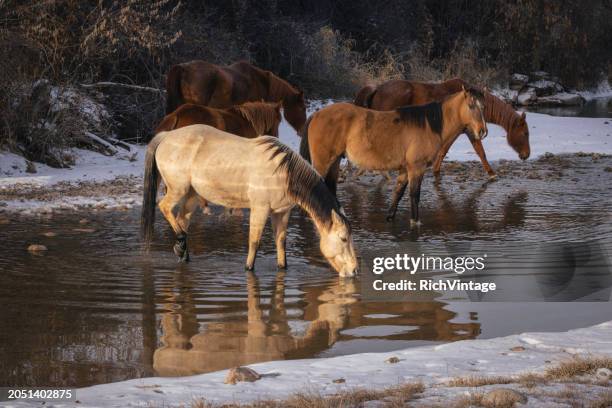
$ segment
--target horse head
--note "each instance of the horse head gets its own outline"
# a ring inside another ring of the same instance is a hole
[[[463,103],[461,103],[460,112],[460,117],[466,128],[466,132],[477,140],[482,140],[487,136],[488,132],[487,125],[484,116],[484,95],[479,91],[473,88],[468,91],[462,86]]]
[[[509,131],[508,130],[507,140],[509,144],[518,154],[520,159],[525,160],[529,158],[530,154],[529,129],[526,120],[526,115],[524,112],[516,118],[512,124]]]
[[[284,96],[282,102],[285,118],[289,123],[299,134],[303,127],[306,121],[306,108],[303,91],[296,91],[296,93]]]
[[[352,232],[347,219],[334,209],[331,213],[331,223],[328,228],[321,228],[319,232],[321,237],[320,242],[320,246],[321,252],[334,269],[338,272],[341,277],[351,277],[355,275],[357,270],[357,260],[353,244]]]

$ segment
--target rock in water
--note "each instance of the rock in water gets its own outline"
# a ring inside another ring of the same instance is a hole
[[[43,245],[39,244],[30,244],[27,249],[29,252],[36,253],[40,252],[47,251],[47,247]]]
[[[488,407],[511,407],[518,403],[525,404],[528,400],[526,396],[512,389],[506,388],[500,388],[489,391],[485,394],[482,400],[482,405]]]
[[[258,380],[262,377],[257,372],[247,367],[235,367],[229,370],[224,382],[226,384],[230,384],[234,385],[238,382],[253,382]]]
[[[530,77],[535,79],[536,80],[547,80],[551,78],[550,74],[544,71],[535,71],[530,73]]]
[[[547,96],[541,97],[536,100],[539,105],[560,106],[578,106],[582,105],[585,101],[583,97],[578,94],[563,92]]]
[[[552,95],[556,93],[563,92],[563,87],[559,84],[553,81],[547,80],[539,80],[528,83],[527,86],[534,89],[538,97],[543,96],[548,96]]]
[[[520,105],[529,105],[536,102],[537,98],[537,94],[533,88],[527,88],[520,93],[517,98],[517,103]]]
[[[509,85],[510,89],[515,90],[520,90],[528,83],[529,79],[527,75],[515,73],[511,77]]]

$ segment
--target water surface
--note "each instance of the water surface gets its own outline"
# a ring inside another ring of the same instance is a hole
[[[268,225],[254,274],[243,271],[248,233],[247,217],[224,217],[218,207],[213,216],[198,215],[190,235],[191,264],[179,265],[172,253],[172,235],[164,220],[158,219],[154,246],[148,256],[140,253],[138,210],[53,215],[37,218],[17,218],[0,213],[0,386],[83,386],[146,376],[190,375],[268,360],[335,356],[349,353],[384,351],[465,339],[494,337],[524,331],[566,330],[612,319],[610,303],[485,303],[451,302],[437,295],[420,302],[366,302],[361,299],[359,280],[339,280],[319,254],[317,236],[310,221],[294,209],[287,240],[289,270],[276,271],[275,252]],[[446,177],[437,188],[428,176],[423,187],[422,208],[423,227],[418,231],[408,229],[409,208],[405,199],[393,223],[384,221],[391,186],[376,178],[341,184],[339,195],[354,229],[356,247],[374,250],[413,241],[450,242],[465,240],[484,242],[531,242],[577,240],[597,241],[610,248],[612,243],[610,158],[570,157],[519,163],[496,164],[501,180],[487,184],[478,166],[444,166]],[[38,256],[25,251],[31,242],[47,245],[48,251]]]

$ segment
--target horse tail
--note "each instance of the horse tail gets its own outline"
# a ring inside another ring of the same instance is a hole
[[[358,91],[354,100],[354,105],[367,108],[371,108],[372,102],[373,97],[377,90],[374,86],[370,85],[366,85]]]
[[[301,138],[300,147],[300,154],[307,162],[311,163],[311,159],[309,147],[308,133],[309,126],[312,119],[314,115],[311,115],[307,120],[305,124],[300,133]]]
[[[183,103],[183,99],[180,87],[181,85],[181,81],[182,67],[179,65],[173,65],[170,69],[167,75],[166,82],[166,91],[167,95],[166,102],[166,112],[167,114],[172,112],[179,106]]]
[[[157,194],[160,180],[155,157],[156,150],[167,134],[165,131],[156,135],[148,144],[145,159],[144,185],[143,192],[143,201],[141,215],[141,234],[145,243],[145,247],[148,248],[153,237]]]

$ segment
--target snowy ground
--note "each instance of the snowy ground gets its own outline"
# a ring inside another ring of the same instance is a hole
[[[103,188],[97,198],[73,192],[82,183],[105,183],[120,177],[124,179],[128,178],[135,186],[140,185],[143,170],[144,146],[131,146],[131,152],[125,151],[110,157],[84,150],[77,150],[73,153],[77,159],[76,165],[70,169],[54,169],[41,164],[36,164],[36,173],[26,173],[26,161],[15,154],[0,152],[0,197],[9,190],[12,194],[0,199],[0,210],[17,211],[28,213],[47,212],[57,209],[131,207],[140,201],[139,192],[105,196]],[[547,152],[556,153],[589,152],[612,154],[612,120],[603,118],[557,117],[536,113],[527,113],[527,118],[530,129],[531,160]],[[493,162],[502,159],[517,160],[517,154],[507,145],[504,129],[490,124],[488,137],[483,141],[489,160]],[[446,160],[469,161],[478,159],[466,137],[462,135],[452,147]],[[281,140],[298,150],[300,138],[284,120],[279,131]],[[37,199],[33,197],[25,199],[17,194],[22,189],[30,192],[54,190],[58,193],[53,199]],[[309,113],[330,102],[313,103]],[[72,186],[72,193],[64,194],[66,188]]]
[[[504,376],[514,376],[527,373],[541,373],[547,368],[576,356],[612,357],[612,320],[595,326],[561,333],[527,333],[486,340],[468,340],[441,345],[407,349],[388,353],[368,353],[330,358],[266,362],[249,366],[264,377],[254,383],[240,382],[235,385],[223,384],[227,370],[188,377],[174,378],[147,378],[94,386],[77,390],[78,407],[121,407],[140,406],[155,407],[188,406],[190,402],[202,398],[209,402],[242,403],[273,399],[281,399],[297,392],[314,392],[327,395],[359,387],[382,388],[404,383],[422,382],[426,388],[416,405],[436,404],[448,397],[460,396],[473,391],[472,387],[449,387],[447,383],[454,378]],[[582,390],[582,398],[586,399],[589,392],[595,393],[611,383],[593,383]],[[545,396],[537,397],[530,396],[529,406],[552,406]],[[547,392],[561,391],[564,386],[548,384]],[[392,364],[385,361],[393,356],[400,361]],[[340,384],[332,381],[340,378],[346,381]],[[54,408],[71,405],[54,404]],[[490,389],[495,385],[489,385],[483,389]],[[6,407],[26,406],[15,404]]]

